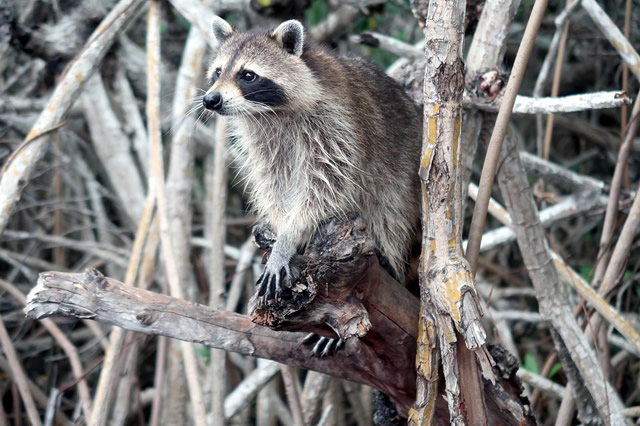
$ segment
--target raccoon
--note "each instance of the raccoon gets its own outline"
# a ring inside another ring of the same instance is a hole
[[[368,223],[368,232],[389,261],[401,283],[405,274],[409,249],[418,230],[421,207],[418,174],[422,129],[421,110],[406,95],[399,85],[375,66],[359,58],[336,55],[308,41],[302,24],[295,20],[286,21],[271,31],[239,32],[219,16],[213,21],[213,33],[219,43],[207,75],[211,86],[202,99],[205,108],[228,117],[234,152],[241,173],[247,180],[249,201],[259,216],[270,224],[278,237],[262,275],[258,280],[259,294],[271,299],[280,297],[282,290],[291,285],[290,260],[310,239],[321,222],[349,212],[359,212]]]

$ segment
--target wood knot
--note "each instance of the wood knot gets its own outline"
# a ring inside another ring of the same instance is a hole
[[[149,326],[155,322],[155,317],[156,316],[151,313],[147,312],[142,312],[144,313],[138,313],[136,316],[136,320],[145,326]]]
[[[100,289],[104,289],[106,285],[106,280],[104,275],[98,270],[94,268],[87,268],[83,273],[83,281],[86,286],[94,286]]]

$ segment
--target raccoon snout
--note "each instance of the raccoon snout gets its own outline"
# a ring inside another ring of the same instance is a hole
[[[213,93],[209,93],[204,96],[203,100],[204,108],[214,111],[220,110],[223,104],[223,100],[220,93],[215,92]]]

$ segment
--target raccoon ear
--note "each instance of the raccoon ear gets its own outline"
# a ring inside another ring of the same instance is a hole
[[[288,20],[279,25],[271,34],[286,51],[297,56],[301,56],[303,52],[304,36],[304,27],[298,20]]]
[[[215,37],[219,44],[221,44],[234,32],[234,28],[226,21],[218,16],[215,16],[213,19],[212,28],[214,37]]]

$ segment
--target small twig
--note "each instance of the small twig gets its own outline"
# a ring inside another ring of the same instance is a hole
[[[288,412],[288,421],[282,424],[293,424],[293,418],[285,404],[281,399],[276,389],[275,383],[270,382],[258,392],[256,399],[255,410],[255,426],[272,426],[275,414],[275,405],[274,401],[278,400],[280,404],[284,406],[286,412]],[[262,359],[257,359],[256,366],[257,368],[261,368],[268,364],[269,361]]]
[[[586,11],[603,34],[617,51],[625,63],[629,66],[629,70],[635,75],[637,79],[640,79],[640,56],[629,41],[623,35],[612,20],[595,0],[582,0],[581,4],[584,10]]]
[[[89,423],[95,426],[104,425],[108,416],[110,404],[113,396],[113,390],[117,385],[117,378],[112,374],[123,346],[126,333],[122,328],[114,328],[111,334],[110,343],[105,355],[104,363],[101,372],[94,398],[94,408]],[[151,187],[146,199],[140,222],[133,244],[127,269],[125,276],[125,285],[133,286],[141,260],[144,247],[144,243],[151,227],[155,202],[155,192],[153,187]]]
[[[131,129],[132,135],[131,134],[132,145],[136,153],[145,178],[148,178],[149,170],[149,153],[148,138],[143,119],[137,104],[137,101],[130,83],[122,66],[118,66],[113,83],[115,89],[119,100],[119,105],[123,112],[123,119],[127,127]]]
[[[424,55],[424,47],[420,48],[386,35],[374,32],[362,32],[364,33],[350,36],[349,39],[352,43],[362,44],[362,45],[375,47],[401,57],[413,60]]]
[[[326,375],[312,371],[309,371],[304,384],[302,395],[302,401],[304,418],[305,424],[313,424],[318,417],[322,406],[322,402],[326,394],[329,387],[330,377]]]
[[[351,25],[356,17],[360,14],[360,10],[357,8],[347,4],[341,4],[338,8],[329,14],[326,19],[319,23],[309,30],[309,34],[314,40],[322,42],[328,40],[338,32]]]
[[[632,344],[634,345],[636,350],[640,353],[640,334],[636,331],[631,323],[623,318],[621,314],[603,298],[577,273],[566,264],[557,253],[552,253],[552,257],[557,269],[564,276],[564,281],[571,285],[582,298],[583,298],[615,328]]]
[[[576,404],[572,394],[572,387],[570,382],[565,387],[565,391],[563,396],[562,401],[557,413],[556,417],[555,426],[568,426],[573,424],[574,415],[576,408]]]
[[[318,422],[318,426],[325,426],[330,423],[330,418],[329,416],[333,414],[333,404],[328,404],[324,409],[321,416],[319,421]]]
[[[208,181],[211,198],[207,206],[208,236],[212,243],[212,248],[209,254],[209,306],[220,310],[224,305],[225,281],[224,254],[223,250],[226,240],[226,229],[224,220],[227,195],[227,181],[226,177],[225,152],[227,140],[225,133],[225,121],[223,117],[218,117],[216,121],[215,141],[213,153],[213,159],[207,167],[207,174],[212,176]],[[210,349],[209,380],[211,384],[211,398],[213,421],[214,426],[224,426],[224,407],[226,383],[226,356],[224,352],[216,349]]]
[[[563,65],[565,60],[565,50],[569,32],[570,23],[570,19],[567,19],[562,26],[562,32],[557,53],[552,83],[551,95],[552,99],[558,96],[559,88]],[[549,159],[549,155],[551,142],[553,132],[554,114],[547,115],[547,120],[543,144],[543,149],[542,153],[538,152],[539,155],[542,154],[543,158],[547,160]],[[572,2],[571,0],[567,0],[567,9],[569,8]]]
[[[120,121],[116,115],[101,76],[97,72],[86,84],[86,91],[81,95],[81,99],[90,134],[94,142],[94,149],[98,158],[103,165],[110,182],[119,202],[123,217],[127,218],[126,225],[135,226],[140,220],[144,206],[144,187],[135,161],[131,154],[131,148],[129,139],[122,129]]]
[[[576,0],[567,4],[567,5],[563,11],[555,17],[554,22],[556,29],[548,50],[536,80],[533,92],[533,97],[538,98],[542,96],[542,92],[554,59],[557,55],[559,45],[565,22],[570,18],[580,5],[580,0]],[[541,155],[541,152],[537,154]]]
[[[504,226],[511,227],[511,220],[509,214],[503,206],[498,203],[495,199],[492,198],[489,200],[488,211],[490,214],[501,222]],[[476,200],[478,192],[478,187],[473,183],[469,183],[468,190],[468,195],[471,199]]]
[[[555,343],[562,360],[571,382],[582,395],[592,395],[591,401],[583,399],[581,410],[586,413],[590,409],[592,414],[597,409],[598,414],[613,423],[621,421],[620,413],[622,402],[610,385],[602,379],[602,373],[589,342],[574,319],[566,293],[558,283],[559,279],[540,221],[531,189],[518,155],[513,136],[509,134],[501,153],[502,163],[498,176],[500,187],[514,225],[513,228],[516,234],[523,259],[537,293],[541,313],[551,321],[556,334]]]
[[[160,415],[162,396],[162,390],[164,386],[165,369],[167,350],[167,346],[168,338],[164,336],[159,336],[158,339],[157,344],[154,380],[155,391],[153,397],[151,414],[150,419],[150,426],[158,426],[160,423]]]
[[[293,418],[290,411],[286,405],[277,393],[273,391],[269,392],[268,388],[260,392],[266,392],[266,400],[269,404],[270,411],[274,412],[280,423],[284,425],[289,425],[293,424]],[[264,426],[259,424],[256,426]]]
[[[569,196],[557,204],[551,206],[539,212],[540,221],[544,227],[550,226],[560,220],[576,216],[595,209],[602,208],[606,201],[606,197],[587,197],[582,194],[577,196]],[[483,235],[483,239],[480,248],[480,252],[485,252],[515,239],[515,235],[510,226],[505,226],[488,231]]]
[[[519,154],[523,166],[528,170],[528,174],[539,176],[552,183],[575,194],[588,193],[603,194],[606,188],[606,186],[604,182],[587,175],[580,174],[558,164],[545,160],[538,156],[529,153],[525,151],[520,151]]]
[[[598,287],[604,277],[609,260],[610,247],[614,232],[614,228],[618,213],[618,203],[620,196],[623,182],[624,172],[628,163],[634,137],[640,126],[640,91],[636,98],[632,113],[630,124],[626,130],[625,138],[620,148],[609,193],[609,199],[600,240],[600,244],[597,259],[597,263],[594,275],[593,282]]]
[[[554,397],[558,399],[562,399],[566,388],[550,380],[545,377],[520,368],[516,373],[518,377],[533,387],[540,390],[544,394]]]
[[[170,0],[171,5],[192,25],[200,31],[202,37],[206,40],[208,45],[212,48],[216,48],[218,44],[211,30],[211,24],[215,15],[211,7],[207,7],[205,1],[192,1]],[[215,9],[216,13],[220,14],[226,11],[231,11],[242,12],[249,2],[246,0],[217,0],[215,3]]]
[[[632,10],[632,0],[626,0],[625,5],[624,38],[629,39],[630,37],[630,29]],[[629,89],[629,68],[626,62],[624,62],[622,72],[622,90],[626,93]],[[627,126],[628,112],[628,108],[626,105],[621,108],[621,134],[625,134]],[[628,172],[628,166],[624,169]],[[625,177],[627,174],[625,172]]]
[[[630,251],[635,236],[638,231],[640,224],[640,187],[639,187],[632,205],[613,252],[598,291],[599,295],[606,295],[613,290],[622,275],[623,269]]]
[[[75,240],[61,236],[13,230],[5,230],[3,234],[4,239],[12,239],[21,240],[32,239],[53,245],[68,247],[80,251],[88,253],[120,266],[127,266],[128,251],[117,247],[102,243],[96,242]]]
[[[18,145],[14,151],[8,156],[0,170],[0,178],[2,177],[11,163],[22,150],[29,144],[67,125],[66,121],[52,126],[52,127],[45,129],[33,136],[26,139]]]
[[[191,242],[193,215],[192,197],[194,173],[195,143],[193,143],[191,136],[196,120],[196,114],[189,110],[194,107],[194,100],[198,99],[198,84],[203,72],[203,65],[207,44],[200,31],[194,26],[190,30],[183,48],[181,60],[175,83],[175,92],[172,105],[171,128],[171,155],[168,159],[166,186],[171,235],[171,242],[180,282],[187,297],[192,296],[194,284],[192,279]],[[163,407],[163,423],[175,423],[181,421],[182,414],[173,408],[187,405],[187,394],[184,390],[184,380],[179,380],[172,384],[172,391],[163,395],[169,400]],[[167,359],[168,365],[165,379],[171,382],[174,374],[182,375],[182,359],[169,355]],[[221,404],[211,407],[212,413],[221,413]],[[224,373],[219,373],[220,377],[211,377],[212,381],[224,379]],[[218,420],[210,426],[221,425]],[[218,358],[212,357],[212,366]],[[169,354],[176,353],[169,348]],[[174,347],[173,341],[168,347]]]
[[[0,343],[7,358],[11,369],[13,373],[13,378],[18,389],[26,410],[29,421],[34,426],[39,426],[42,424],[31,393],[28,386],[27,378],[11,340],[1,315],[0,317]],[[15,415],[19,415],[17,411]]]

